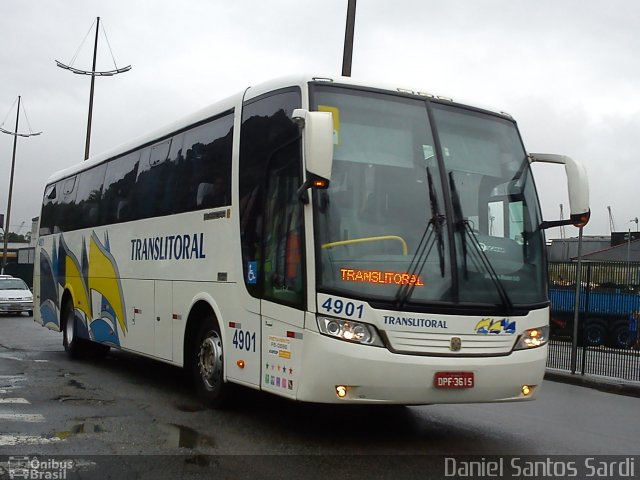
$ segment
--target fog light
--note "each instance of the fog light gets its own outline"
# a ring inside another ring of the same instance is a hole
[[[531,387],[527,385],[523,385],[521,390],[523,395],[525,396],[529,396],[531,394],[532,390],[532,388]]]
[[[338,385],[340,386],[336,386],[336,393],[339,398],[343,398],[346,397],[347,393],[347,389],[348,390],[346,386]]]

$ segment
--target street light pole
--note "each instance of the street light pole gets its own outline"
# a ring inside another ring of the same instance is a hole
[[[12,205],[12,196],[14,176],[17,145],[17,136],[28,137],[40,135],[43,132],[18,133],[21,101],[21,96],[18,96],[17,105],[17,109],[15,125],[15,130],[12,132],[5,130],[0,124],[0,132],[14,136],[12,157],[9,189],[7,206],[6,221],[4,228],[4,235],[3,256],[0,270],[0,274],[4,274],[7,262],[8,237],[9,233],[11,209]]]
[[[630,248],[632,239],[630,227],[628,227],[627,244],[627,261],[628,279],[628,283],[631,284],[631,267],[630,263],[631,261]],[[635,222],[637,226],[637,231],[638,229],[638,217],[637,217],[627,222],[629,223],[633,223]]]
[[[583,232],[583,227],[579,227],[578,248],[578,259],[576,269],[576,288],[574,308],[572,345],[571,358],[571,374],[575,374],[577,367],[578,337],[578,330],[580,315],[580,299],[582,283],[582,254]]]
[[[4,230],[4,240],[3,253],[2,266],[0,270],[0,274],[4,274],[7,262],[7,258],[8,240],[10,220],[12,200],[13,181],[14,179],[15,163],[17,144],[17,134],[14,135],[12,159],[10,175],[9,191],[8,196],[6,219]],[[18,97],[17,112],[14,132],[18,133],[19,118],[21,99],[20,95]]]
[[[89,105],[87,127],[85,149],[84,160],[87,160],[89,158],[90,146],[91,130],[92,120],[93,104],[94,94],[95,76],[94,72],[96,71],[97,49],[98,45],[98,37],[100,21],[100,17],[97,17],[94,48],[93,56],[92,71],[90,88],[90,92]]]
[[[352,76],[351,75],[353,44],[355,20],[356,4],[356,0],[348,0],[348,4],[346,25],[344,47],[343,56],[342,75],[348,77]]]
[[[93,105],[95,81],[95,76],[111,76],[129,71],[133,67],[129,66],[118,68],[112,54],[114,69],[105,71],[96,71],[97,52],[99,32],[100,22],[100,17],[97,17],[96,22],[95,38],[93,56],[92,70],[90,71],[75,68],[72,66],[75,56],[70,65],[67,65],[57,60],[56,61],[57,66],[70,71],[73,73],[83,75],[90,75],[91,77],[89,104],[84,160],[88,159],[90,151],[90,145],[92,121]],[[105,40],[109,43],[105,31]]]

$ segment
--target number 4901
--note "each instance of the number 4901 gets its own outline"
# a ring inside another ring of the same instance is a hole
[[[325,300],[321,306],[327,313],[331,313],[339,315],[343,314],[349,317],[362,318],[364,308],[363,304],[356,305],[354,302],[348,301],[344,301],[340,299],[335,299],[330,297]]]
[[[236,349],[249,351],[256,352],[256,333],[242,330],[236,329],[233,338],[232,343]]]

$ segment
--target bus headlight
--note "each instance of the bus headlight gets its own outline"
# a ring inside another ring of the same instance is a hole
[[[383,347],[384,345],[375,327],[369,324],[354,321],[322,316],[317,316],[317,322],[320,332],[325,335],[354,343]]]
[[[549,336],[549,325],[530,329],[522,333],[519,339],[514,348],[514,350],[520,350],[532,348],[536,348],[544,345],[548,342]]]

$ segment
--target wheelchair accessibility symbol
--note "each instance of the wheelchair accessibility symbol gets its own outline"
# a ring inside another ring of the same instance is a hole
[[[248,262],[247,277],[247,284],[257,284],[257,262],[253,261],[252,262]]]

